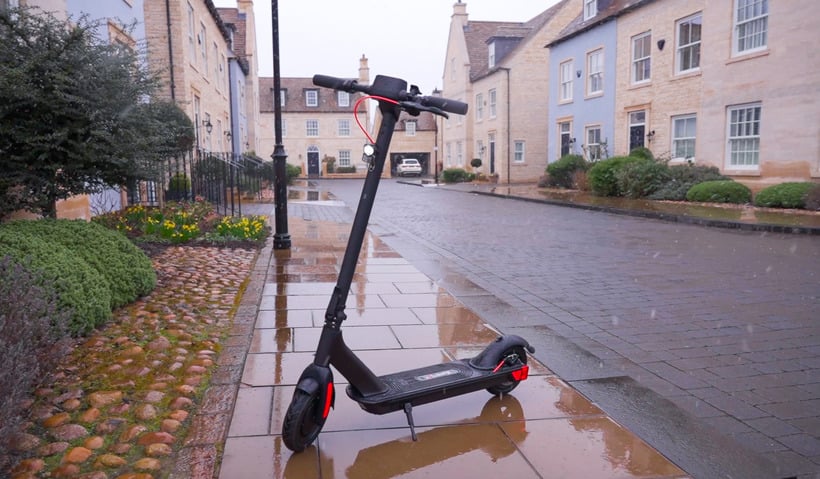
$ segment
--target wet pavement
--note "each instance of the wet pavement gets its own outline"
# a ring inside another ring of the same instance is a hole
[[[345,380],[338,372],[334,374],[340,394],[317,443],[297,455],[284,448],[280,435],[283,419],[299,375],[312,358],[349,232],[351,212],[344,204],[322,196],[300,199],[294,194],[289,203],[290,250],[263,250],[248,289],[249,297],[257,296],[258,311],[253,322],[238,322],[228,343],[238,352],[247,347],[240,385],[218,476],[224,479],[251,478],[509,477],[658,478],[690,477],[685,472],[607,414],[537,360],[532,359],[529,379],[521,383],[511,394],[498,398],[481,391],[417,407],[413,411],[419,441],[412,442],[404,414],[368,415],[341,392]],[[456,298],[451,291],[467,294],[481,290],[470,282],[451,278],[446,289],[396,252],[377,235],[367,233],[347,304],[346,342],[377,375],[475,355],[498,334],[495,327]]]
[[[538,346],[535,356],[562,380],[595,402],[604,412],[651,445],[693,477],[787,477],[820,478],[820,378],[819,365],[820,327],[816,321],[820,298],[820,247],[815,230],[749,221],[750,228],[706,217],[658,217],[639,210],[604,209],[594,205],[551,204],[522,193],[541,194],[531,186],[513,185],[512,196],[502,187],[469,184],[420,188],[389,180],[382,182],[369,229],[434,282],[497,329],[522,336]],[[350,207],[357,205],[361,181],[318,181],[317,186]],[[347,211],[343,208],[319,209],[327,219],[327,211]]]

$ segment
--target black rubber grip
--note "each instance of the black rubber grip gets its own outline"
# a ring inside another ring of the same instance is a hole
[[[351,89],[354,84],[356,84],[356,81],[352,79],[346,79],[325,75],[317,74],[313,76],[313,85],[329,88],[336,90],[342,90],[346,91]]]
[[[460,101],[448,99],[447,98],[431,96],[427,96],[422,99],[421,103],[426,106],[430,106],[438,108],[443,111],[461,115],[467,114],[468,108],[468,104]]]

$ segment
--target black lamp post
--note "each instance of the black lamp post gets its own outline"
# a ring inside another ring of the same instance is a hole
[[[281,113],[281,85],[279,55],[278,6],[278,0],[271,0],[272,12],[273,69],[274,77],[274,112],[275,146],[272,156],[274,163],[275,224],[274,249],[291,249],[291,240],[288,231],[287,208],[287,185],[286,162],[287,155],[282,142]]]

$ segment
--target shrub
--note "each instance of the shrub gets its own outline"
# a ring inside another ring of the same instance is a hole
[[[646,162],[644,159],[626,156],[618,156],[596,162],[588,171],[588,179],[591,189],[596,195],[603,196],[621,196],[621,192],[618,183],[617,173],[627,164],[637,162]]]
[[[789,182],[768,187],[759,192],[754,199],[755,206],[782,208],[799,208],[801,209],[806,207],[806,197],[808,193],[816,184],[809,182]]]
[[[671,175],[668,167],[665,163],[661,163],[651,160],[646,160],[627,163],[615,173],[618,181],[618,188],[622,196],[633,198],[643,198],[648,196],[658,190],[669,181]]]
[[[670,178],[662,187],[655,192],[649,195],[649,199],[660,200],[668,200],[681,201],[686,199],[686,194],[690,188],[696,184],[706,181],[727,180],[730,178],[721,175],[718,168],[713,166],[697,165],[690,163],[679,165],[674,165],[669,167]]]
[[[50,285],[57,291],[59,308],[70,312],[69,330],[73,334],[82,334],[105,322],[111,315],[111,291],[102,275],[72,251],[58,243],[44,240],[33,234],[15,230],[13,223],[0,226],[0,256],[9,255],[16,261],[26,264],[28,269],[41,276],[45,285]]]
[[[820,211],[820,184],[816,184],[806,193],[805,200],[805,207],[807,210]]]
[[[479,158],[473,158],[470,162],[471,167],[476,168],[478,168],[482,166],[482,160]]]
[[[300,166],[293,165],[289,163],[286,164],[286,169],[287,183],[292,184],[293,179],[297,178],[301,174],[302,170]]]
[[[179,172],[172,176],[169,181],[169,188],[166,197],[169,200],[179,200],[187,198],[189,194],[191,186],[191,180],[183,173]]]
[[[703,182],[695,185],[687,192],[686,198],[688,201],[703,202],[732,203],[738,204],[747,203],[751,200],[751,191],[744,185],[731,180],[720,180]]]
[[[22,422],[21,416],[24,411],[24,401],[45,378],[67,352],[70,342],[66,338],[65,333],[68,320],[68,311],[60,311],[57,306],[56,291],[49,287],[49,283],[8,256],[0,255],[0,352],[0,392],[0,448],[0,472],[10,465],[3,462],[8,458],[8,440],[14,436]]]
[[[548,181],[551,186],[558,186],[566,188],[572,188],[576,186],[574,182],[574,174],[579,171],[586,171],[589,165],[582,155],[578,155],[569,154],[563,156],[558,160],[548,165],[546,169],[548,175]]]
[[[340,166],[335,169],[336,174],[337,173],[341,173],[345,174],[354,173],[357,171],[355,166]]]
[[[469,181],[470,176],[464,169],[460,168],[450,168],[442,171],[442,180],[446,183],[451,183],[464,182]]]
[[[84,260],[103,276],[111,292],[111,307],[115,308],[129,303],[153,290],[156,285],[156,275],[149,258],[123,235],[95,223],[75,220],[63,220],[43,219],[34,221],[16,221],[8,224],[16,230],[34,235],[45,241],[52,241],[68,248],[79,257]]]
[[[644,147],[637,147],[629,152],[629,156],[632,157],[640,158],[648,160],[654,160],[655,158],[652,152],[648,148]]]

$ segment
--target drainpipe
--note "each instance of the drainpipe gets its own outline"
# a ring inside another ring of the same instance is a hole
[[[172,101],[175,101],[175,90],[174,67],[173,57],[172,38],[172,29],[170,7],[170,0],[165,0],[166,14],[167,22],[168,44],[169,61],[170,85],[170,89],[171,97]]]
[[[507,127],[507,183],[509,187],[511,180],[510,176],[511,174],[511,122],[510,115],[511,111],[510,100],[511,95],[510,90],[510,68],[502,67],[498,69],[506,72],[506,89],[507,97],[506,101],[507,105],[507,113],[506,115]]]

